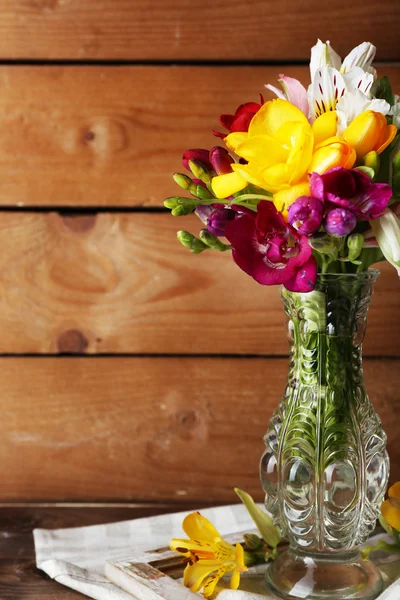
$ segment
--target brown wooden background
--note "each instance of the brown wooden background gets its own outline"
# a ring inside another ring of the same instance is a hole
[[[228,112],[244,101],[254,100],[281,71],[307,82],[309,50],[318,37],[330,40],[342,55],[366,38],[378,46],[379,71],[389,75],[400,92],[400,5],[396,0],[320,2],[316,0],[229,0],[216,0],[205,4],[179,0],[0,0],[0,463],[0,501],[173,500],[234,501],[232,489],[235,484],[261,498],[257,471],[264,430],[285,383],[287,345],[278,289],[260,287],[240,272],[226,255],[211,254],[193,257],[174,240],[177,228],[199,228],[194,218],[175,219],[162,209],[162,199],[176,191],[170,175],[180,168],[180,154],[189,147],[210,147],[216,143],[211,133],[221,112]],[[388,432],[394,479],[400,479],[399,421],[400,413],[400,284],[393,269],[385,265],[374,297],[365,349],[365,371],[370,394]]]

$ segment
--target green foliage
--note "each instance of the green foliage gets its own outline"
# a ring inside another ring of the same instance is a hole
[[[385,100],[392,106],[395,102],[394,96],[388,76],[382,76],[376,80],[372,86],[371,91],[372,96],[381,99]]]

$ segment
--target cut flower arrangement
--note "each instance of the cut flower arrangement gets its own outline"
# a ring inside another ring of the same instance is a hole
[[[280,88],[267,85],[278,97],[265,103],[261,95],[260,103],[248,102],[240,106],[233,115],[222,115],[220,120],[227,133],[213,132],[225,142],[226,148],[217,145],[210,150],[195,149],[184,152],[183,163],[193,176],[177,173],[173,179],[193,197],[174,196],[164,201],[175,217],[195,212],[205,226],[198,238],[185,231],[178,231],[178,239],[195,253],[210,249],[222,251],[230,250],[237,265],[262,285],[282,284],[289,290],[305,293],[314,289],[318,272],[358,273],[379,260],[386,259],[400,270],[400,211],[396,199],[400,193],[400,154],[393,156],[400,124],[400,101],[393,94],[387,77],[378,78],[372,64],[376,47],[366,42],[357,47],[342,61],[328,43],[318,42],[311,52],[311,83],[307,89],[296,79],[283,75],[279,79]]]
[[[380,545],[379,549],[398,551],[398,484],[389,490],[389,499],[383,504],[389,473],[386,436],[365,389],[362,367],[362,344],[366,327],[366,317],[378,271],[369,267],[385,259],[400,273],[400,152],[399,148],[400,104],[386,76],[379,78],[372,64],[376,48],[368,41],[354,48],[343,61],[328,43],[318,42],[311,50],[310,72],[311,82],[307,89],[298,80],[280,74],[279,86],[266,86],[277,98],[244,103],[233,113],[219,117],[224,132],[213,132],[225,145],[185,151],[182,162],[190,174],[176,173],[173,178],[189,196],[174,196],[164,201],[175,217],[195,213],[204,224],[198,236],[181,229],[177,239],[195,254],[208,250],[231,252],[235,263],[261,285],[281,284],[283,305],[287,317],[290,358],[287,385],[264,437],[265,449],[259,466],[268,514],[263,519],[249,496],[237,491],[256,519],[262,538],[248,537],[243,547],[227,545],[210,523],[193,513],[183,523],[189,540],[174,540],[170,546],[188,560],[184,583],[196,591],[202,589],[206,598],[213,595],[218,578],[232,571],[231,587],[238,587],[240,576],[250,564],[274,558],[266,572],[267,588],[284,600],[297,599],[374,600],[384,588],[381,575],[368,558],[371,548],[359,551],[373,531],[383,505],[383,525],[395,542]],[[280,553],[277,547],[280,536],[288,541],[288,547]]]

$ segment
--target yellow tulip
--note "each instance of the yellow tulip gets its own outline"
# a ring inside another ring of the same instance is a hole
[[[400,481],[391,486],[388,492],[388,499],[383,502],[381,506],[381,512],[383,517],[388,524],[393,528],[398,531],[400,531]]]
[[[170,543],[170,548],[184,556],[188,563],[184,572],[184,585],[194,592],[202,590],[205,598],[210,598],[213,594],[218,581],[226,574],[233,571],[230,583],[231,590],[239,587],[241,573],[248,570],[244,561],[244,550],[240,544],[232,545],[224,540],[212,524],[199,513],[195,512],[188,515],[183,522],[183,528],[186,534],[191,539],[173,539]]]
[[[309,173],[315,172],[322,174],[335,167],[352,168],[356,160],[356,150],[349,144],[342,140],[338,137],[334,136],[317,145],[313,155],[308,170]]]
[[[244,182],[250,183],[272,192],[276,192],[295,184],[305,178],[312,154],[314,141],[312,129],[305,115],[296,107],[285,100],[275,99],[264,104],[251,121],[248,132],[233,133],[228,135],[225,140],[227,147],[241,157],[248,161],[246,165],[238,164],[232,164],[232,170],[240,177],[236,180],[227,179],[231,174],[215,177],[212,183],[213,191],[219,199],[241,190],[245,186]]]
[[[314,137],[314,145],[316,146],[322,142],[336,135],[338,118],[336,111],[329,111],[320,115],[314,122],[312,126]]]
[[[392,141],[396,135],[397,129],[395,125],[387,125],[385,116],[375,111],[367,110],[357,116],[347,128],[344,132],[343,136],[344,140],[354,148],[359,160],[366,156],[369,152],[374,151],[380,154]]]

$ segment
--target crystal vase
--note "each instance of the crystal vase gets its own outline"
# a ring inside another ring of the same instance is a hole
[[[379,573],[372,563],[361,558],[359,547],[373,531],[387,486],[389,462],[386,450],[386,437],[365,389],[362,367],[362,344],[366,327],[366,316],[378,270],[355,274],[320,274],[315,291],[305,294],[283,290],[282,295],[288,326],[290,349],[290,367],[285,392],[271,420],[264,439],[266,447],[260,466],[262,484],[266,494],[264,503],[289,543],[289,548],[280,554],[267,571],[267,586],[281,598],[329,599],[334,600],[360,599],[367,600],[375,598],[382,591],[382,581]]]

